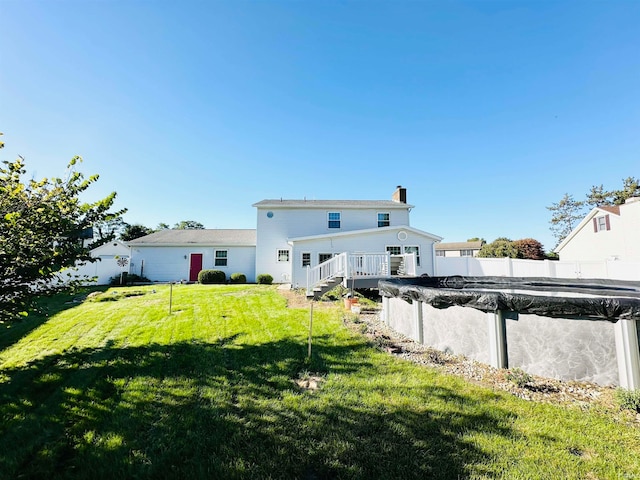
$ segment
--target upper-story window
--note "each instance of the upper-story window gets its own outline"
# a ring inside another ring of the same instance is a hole
[[[341,228],[341,213],[339,212],[328,212],[328,228]]]
[[[609,215],[603,215],[594,218],[593,221],[594,228],[594,232],[597,232],[605,230],[610,230],[610,228]]]
[[[463,249],[461,250],[460,251],[460,256],[465,257],[473,257],[473,250],[471,249]]]
[[[382,213],[378,213],[377,215],[378,227],[386,227],[390,226],[390,215],[387,211]]]

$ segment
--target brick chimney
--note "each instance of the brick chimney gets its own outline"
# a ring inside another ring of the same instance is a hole
[[[407,204],[406,193],[406,188],[404,188],[400,185],[398,185],[395,191],[392,196],[392,200],[395,202]]]

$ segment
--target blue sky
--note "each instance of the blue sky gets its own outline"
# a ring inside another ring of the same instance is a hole
[[[636,1],[246,1],[0,1],[0,126],[5,143],[0,160],[25,156],[30,177],[61,176],[70,157],[83,155],[82,172],[101,174],[87,201],[117,190],[117,207],[128,207],[125,221],[154,227],[160,222],[199,221],[209,228],[255,228],[255,209],[250,205],[265,198],[356,199],[389,199],[397,184],[407,187],[412,226],[457,242],[472,237],[538,238],[548,250],[556,245],[549,231],[547,206],[569,193],[581,199],[594,184],[619,189],[625,176],[640,176],[640,2]]]

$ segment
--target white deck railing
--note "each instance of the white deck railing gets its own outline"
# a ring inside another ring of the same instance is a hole
[[[342,253],[314,267],[307,267],[307,295],[311,295],[315,286],[327,281],[327,280],[338,277],[345,277],[347,270],[347,253]]]
[[[335,256],[323,263],[314,267],[307,267],[307,294],[312,295],[314,287],[335,278],[342,276],[343,280],[365,278],[387,278],[396,275],[416,276],[416,257],[414,253],[398,255],[392,255],[388,253],[363,253],[349,254],[345,252]]]

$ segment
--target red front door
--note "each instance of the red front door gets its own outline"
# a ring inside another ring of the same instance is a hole
[[[189,281],[194,282],[198,280],[198,273],[202,270],[203,258],[203,254],[190,254],[190,262]]]

